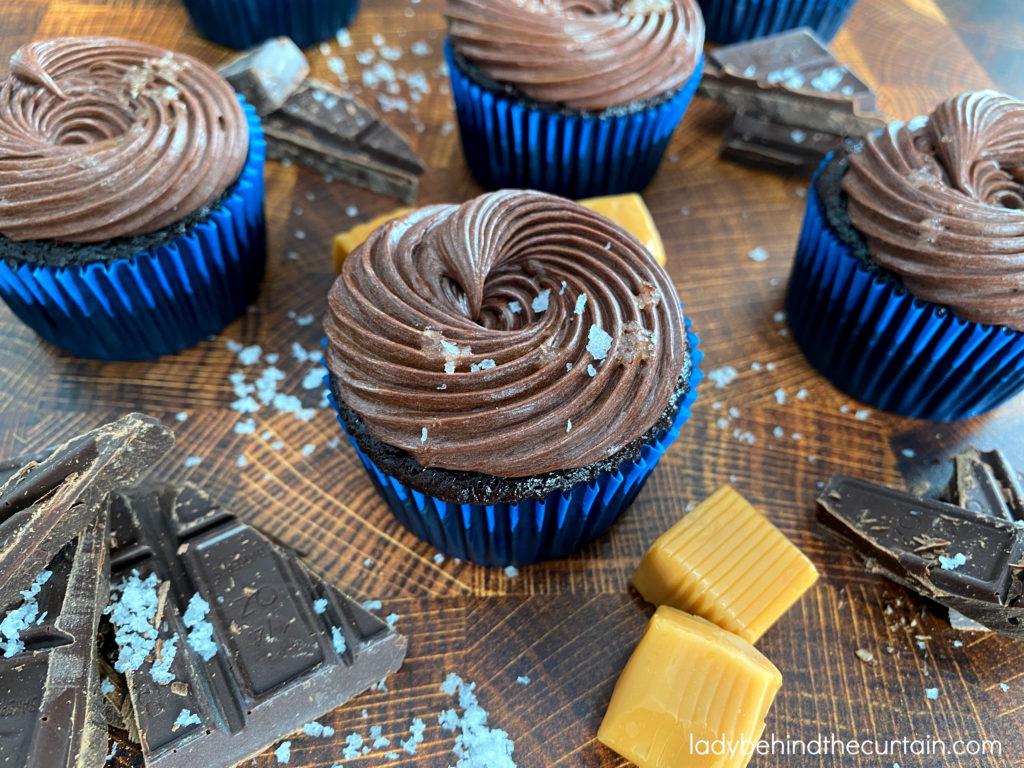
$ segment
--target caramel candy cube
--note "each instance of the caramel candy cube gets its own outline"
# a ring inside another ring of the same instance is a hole
[[[646,631],[619,678],[598,733],[598,740],[641,768],[741,768],[747,764],[764,729],[766,715],[783,681],[780,671],[747,641],[705,620],[663,605],[653,614]],[[725,750],[713,743],[724,739]]]
[[[644,555],[632,579],[634,586],[645,599],[656,605],[667,605],[699,615],[753,643],[817,580],[818,574],[813,564],[783,534],[731,487],[725,484],[656,540]]]
[[[579,200],[580,204],[613,220],[637,238],[663,267],[666,263],[666,254],[663,242],[650,212],[640,195],[636,193],[621,194],[597,197]]]
[[[666,255],[663,243],[652,216],[639,194],[630,193],[579,200],[580,204],[613,220],[636,237],[663,267],[666,263]],[[335,271],[340,272],[344,259],[368,237],[370,233],[388,221],[409,212],[415,208],[399,208],[337,234],[333,241],[333,260]]]
[[[339,273],[346,257],[361,244],[376,229],[392,219],[416,209],[409,207],[397,209],[366,222],[356,225],[350,229],[335,235],[333,242],[332,252],[335,271]]]

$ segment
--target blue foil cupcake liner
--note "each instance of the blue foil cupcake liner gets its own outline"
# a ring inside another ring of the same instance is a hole
[[[136,360],[151,359],[189,347],[215,333],[242,314],[255,297],[263,275],[266,256],[263,171],[266,148],[260,124],[253,109],[243,103],[249,128],[249,153],[239,178],[217,208],[183,234],[149,251],[110,262],[59,267],[21,263],[13,266],[0,258],[0,294],[18,318],[53,345],[80,357],[108,360]]]
[[[671,99],[647,109],[621,114],[568,113],[526,104],[508,96],[485,89],[468,77],[456,62],[449,42],[444,43],[466,164],[478,182],[487,189],[529,188],[575,198],[639,191],[647,185],[656,172],[668,142],[694,94],[703,72],[703,53],[692,76]]]
[[[951,422],[988,412],[1024,389],[1024,332],[961,320],[940,306],[920,300],[849,252],[827,223],[813,182],[808,193],[805,218],[787,292],[786,307],[792,335],[808,360],[836,386],[869,406],[909,417]]]
[[[824,42],[831,41],[848,15],[856,0],[698,0],[705,21],[707,39],[721,45],[748,40],[800,27],[811,27]]]
[[[622,462],[615,472],[603,472],[591,482],[581,482],[564,491],[553,491],[544,498],[489,505],[449,503],[410,488],[378,468],[349,434],[340,415],[339,421],[375,486],[401,524],[418,537],[449,557],[456,557],[487,566],[524,565],[567,556],[585,544],[602,535],[622,512],[632,503],[660,458],[679,434],[680,429],[690,416],[690,409],[697,397],[697,385],[703,375],[698,366],[703,356],[697,347],[699,338],[687,329],[692,362],[688,391],[681,400],[673,424],[641,449],[641,455],[634,461]]]
[[[339,29],[350,26],[358,10],[358,0],[185,0],[185,5],[192,20],[202,36],[218,44],[237,49],[247,49],[269,38],[284,35],[289,37],[302,49],[334,36]]]

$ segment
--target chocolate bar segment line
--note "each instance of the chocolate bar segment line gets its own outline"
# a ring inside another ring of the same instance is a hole
[[[287,734],[327,712],[399,668],[405,652],[405,639],[301,566],[291,554],[221,508],[200,490],[187,486],[183,489],[156,487],[122,494],[113,506],[115,581],[131,574],[156,574],[167,594],[153,625],[159,628],[158,649],[141,666],[124,674],[135,726],[149,768],[202,765],[229,766],[253,756]],[[170,645],[175,649],[168,661],[162,657]]]

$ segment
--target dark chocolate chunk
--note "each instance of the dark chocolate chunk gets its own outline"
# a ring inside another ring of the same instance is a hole
[[[711,52],[700,86],[701,94],[727,104],[738,112],[760,115],[775,122],[793,127],[845,136],[859,136],[884,127],[887,120],[876,110],[875,95],[868,85],[837,60],[830,50],[809,29],[801,28],[762,38],[720,47]]]
[[[5,649],[12,655],[0,658],[0,765],[24,768],[97,768],[105,763],[107,737],[95,643],[97,626],[109,592],[107,548],[108,509],[102,504],[80,535],[60,551],[19,599],[7,607],[4,616],[20,609],[20,629]]]
[[[1007,520],[1024,522],[1024,494],[1018,477],[1002,453],[998,450],[984,451],[971,447],[956,455],[952,460],[954,471],[949,487],[943,495],[943,499],[963,508]]]
[[[10,603],[66,544],[79,534],[96,515],[112,490],[134,484],[173,443],[173,434],[155,419],[137,414],[132,414],[71,440],[56,448],[42,461],[31,461],[12,474],[0,490],[0,606]]]
[[[726,159],[771,171],[808,177],[812,176],[828,154],[841,142],[842,137],[834,134],[783,125],[758,116],[738,113],[724,136],[719,155]]]
[[[405,654],[406,639],[300,565],[288,552],[224,510],[198,489],[157,487],[117,495],[112,506],[112,582],[115,588],[126,580],[149,581],[155,644],[139,665],[124,671],[123,685],[130,703],[130,733],[140,741],[148,768],[203,765],[227,767],[259,753],[286,734],[317,718],[397,670]]]
[[[350,95],[320,81],[306,80],[292,93],[281,107],[268,115],[262,120],[270,159],[290,159],[325,175],[395,197],[410,203],[415,200],[419,176],[424,172],[424,165],[411,148],[407,139],[382,121],[378,115]]]
[[[282,106],[288,98],[309,74],[309,64],[301,50],[288,36],[269,39],[252,49],[241,54],[220,67],[218,71],[232,86],[235,90],[243,95],[261,117],[266,115]]]
[[[870,566],[901,584],[998,632],[1024,639],[1024,580],[1024,526],[990,515],[836,474],[818,498],[818,518],[830,532],[865,557]]]

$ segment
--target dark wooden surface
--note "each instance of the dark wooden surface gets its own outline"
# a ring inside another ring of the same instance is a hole
[[[960,636],[923,601],[873,575],[810,531],[816,490],[836,470],[896,485],[926,483],[937,463],[968,442],[1008,450],[1023,464],[1024,399],[961,425],[934,425],[867,411],[835,389],[805,363],[779,316],[807,184],[720,162],[715,152],[727,115],[715,105],[697,99],[677,131],[663,165],[645,195],[669,250],[669,268],[706,354],[704,370],[733,366],[740,375],[723,389],[705,381],[692,418],[638,500],[606,536],[569,559],[521,569],[519,576],[446,560],[399,527],[376,496],[329,409],[319,407],[309,423],[266,408],[256,414],[256,434],[238,435],[229,375],[242,367],[226,343],[260,344],[287,376],[278,388],[316,406],[321,395],[300,385],[311,365],[291,358],[291,344],[316,349],[325,294],[332,280],[329,244],[332,233],[395,207],[394,201],[291,167],[268,163],[269,269],[259,301],[246,316],[194,349],[149,364],[108,364],[77,360],[48,347],[0,307],[0,455],[41,447],[135,409],[155,414],[176,427],[179,447],[153,473],[161,479],[197,482],[249,520],[305,553],[313,567],[361,600],[379,598],[410,640],[408,661],[384,691],[369,692],[320,720],[337,730],[329,740],[293,735],[290,766],[328,768],[341,759],[346,734],[380,724],[402,758],[390,763],[378,749],[351,765],[444,766],[455,763],[452,737],[437,726],[437,714],[453,702],[437,689],[448,671],[475,682],[490,725],[508,731],[519,767],[625,765],[594,738],[618,672],[639,638],[651,609],[628,590],[629,577],[645,547],[693,503],[730,481],[809,555],[823,573],[820,581],[758,644],[783,672],[785,683],[769,715],[766,734],[805,740],[834,734],[842,739],[1000,740],[1002,757],[914,756],[767,756],[755,758],[754,766],[1024,766],[1024,674],[1019,643],[995,636]],[[1011,0],[1002,14],[974,20],[962,38],[933,0],[860,0],[834,47],[878,92],[882,109],[892,118],[909,119],[956,91],[999,84],[1024,93],[1024,71],[985,72],[1019,11]],[[363,70],[355,54],[383,43],[403,49],[395,68],[425,71],[431,92],[407,114],[389,113],[428,164],[419,202],[460,201],[480,192],[463,163],[441,61],[441,0],[365,0],[348,49],[331,40],[325,55],[341,57],[354,83]],[[198,38],[175,0],[7,0],[0,7],[0,58],[30,39],[69,34],[115,34],[143,39],[218,63],[228,52]],[[427,723],[426,739],[413,758],[398,748],[415,716]],[[331,79],[324,54],[311,48],[316,75]],[[122,745],[112,763],[131,764],[133,752]],[[410,46],[419,40],[431,46],[430,55],[415,57]],[[747,255],[760,245],[770,258],[757,263]],[[868,649],[879,663],[862,663],[855,650]],[[277,764],[269,752],[254,761],[259,767]],[[317,322],[302,326],[294,320],[309,313]],[[266,364],[245,369],[250,382]]]

